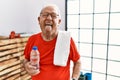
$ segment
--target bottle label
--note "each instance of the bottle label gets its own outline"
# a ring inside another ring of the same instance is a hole
[[[39,66],[39,53],[37,49],[36,50],[36,46],[34,50],[33,48],[30,55],[30,59],[31,65],[38,67],[37,68],[38,70]]]

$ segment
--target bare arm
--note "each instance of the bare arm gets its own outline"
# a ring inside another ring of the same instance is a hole
[[[73,70],[72,77],[73,78],[78,79],[80,74],[81,64],[80,60],[76,61],[78,62],[74,62]]]

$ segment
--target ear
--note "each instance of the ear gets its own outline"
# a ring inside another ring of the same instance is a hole
[[[58,22],[59,25],[61,23],[61,19],[59,19]]]
[[[40,15],[38,18],[38,22],[40,25]]]
[[[40,21],[40,15],[38,18],[38,21]]]

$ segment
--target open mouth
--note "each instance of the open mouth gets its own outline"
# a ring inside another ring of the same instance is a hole
[[[45,25],[45,29],[48,33],[49,32],[52,30],[52,24],[48,23],[46,24]]]
[[[45,26],[51,26],[52,28],[52,24],[48,23],[46,23]]]

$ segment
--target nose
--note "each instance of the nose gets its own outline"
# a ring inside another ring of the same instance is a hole
[[[47,19],[52,19],[52,16],[49,14],[48,13]]]

